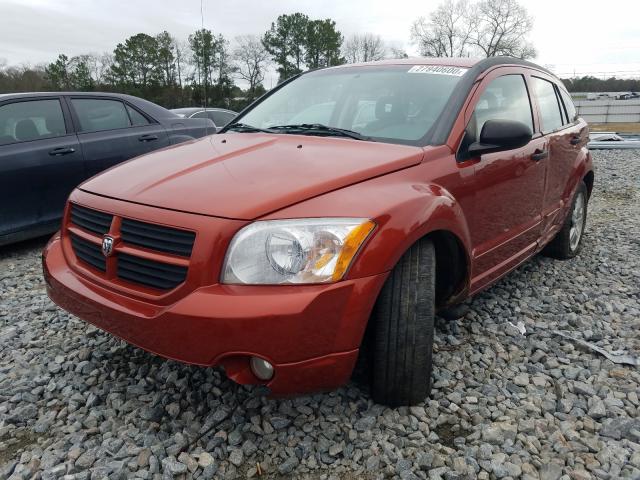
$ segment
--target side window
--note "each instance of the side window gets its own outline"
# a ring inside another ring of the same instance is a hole
[[[230,122],[230,121],[236,116],[227,112],[219,111],[210,111],[210,117],[214,122],[218,126],[223,126]]]
[[[59,99],[50,100],[31,100],[6,104],[0,107],[0,145],[67,135],[63,114]]]
[[[549,133],[562,127],[564,123],[559,101],[556,94],[554,86],[551,82],[537,77],[532,77],[533,88],[537,97],[540,110],[542,127],[543,133]]]
[[[133,126],[140,126],[147,125],[150,123],[147,118],[135,109],[128,105],[126,105],[126,108]]]
[[[572,123],[576,120],[577,114],[575,106],[570,95],[566,91],[562,89],[558,89],[560,93],[563,102],[568,116],[569,122]]]
[[[209,118],[208,112],[204,111],[200,111],[194,114],[193,114],[191,118]]]
[[[82,132],[91,132],[126,128],[131,126],[128,114],[123,103],[117,100],[99,99],[80,99],[76,98],[71,100],[78,117]]]
[[[494,79],[486,88],[475,107],[474,112],[467,127],[464,142],[465,147],[479,140],[480,134],[485,122],[489,120],[514,120],[524,123],[533,131],[533,119],[531,105],[523,75],[511,74]]]

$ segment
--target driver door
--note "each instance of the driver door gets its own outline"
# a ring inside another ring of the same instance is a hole
[[[548,140],[535,133],[529,144],[517,149],[485,154],[465,161],[474,163],[474,202],[471,217],[469,221],[473,247],[474,267],[471,289],[475,291],[483,288],[522,261],[535,251],[541,232],[541,218],[545,185],[545,176],[548,160]],[[536,131],[532,104],[527,86],[527,76],[520,71],[512,73],[499,69],[483,81],[478,90],[477,102],[471,104],[472,111],[467,125],[463,148],[478,140],[484,124],[487,120],[517,120],[529,126],[532,132]]]

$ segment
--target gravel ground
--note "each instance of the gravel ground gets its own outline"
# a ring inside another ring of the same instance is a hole
[[[540,479],[640,478],[640,367],[617,364],[575,340],[584,340],[615,354],[640,355],[640,152],[594,151],[597,172],[584,247],[580,257],[563,263],[537,256],[488,291],[474,298],[471,311],[459,322],[438,321],[434,391],[430,399],[418,407],[391,409],[373,404],[364,390],[354,382],[335,392],[284,400],[269,400],[257,389],[238,386],[225,379],[219,370],[185,366],[155,357],[121,342],[62,312],[48,300],[41,276],[40,257],[43,240],[0,249],[0,478],[175,478],[367,478],[436,479],[507,478]]]

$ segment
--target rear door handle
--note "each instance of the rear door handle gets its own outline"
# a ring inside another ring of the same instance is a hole
[[[138,136],[138,140],[142,142],[146,142],[153,141],[158,139],[158,136],[153,134],[146,134],[139,137]]]
[[[531,159],[535,161],[539,161],[547,157],[548,157],[548,152],[549,151],[545,150],[536,149],[534,153],[531,155]]]
[[[75,152],[75,149],[70,147],[59,147],[49,151],[49,155],[54,156],[59,156],[64,155],[71,154]]]
[[[570,140],[571,145],[575,145],[579,144],[582,140],[581,136],[575,135]]]

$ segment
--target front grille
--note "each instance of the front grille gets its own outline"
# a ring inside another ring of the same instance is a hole
[[[102,254],[100,246],[90,242],[72,234],[71,239],[72,246],[75,254],[80,260],[99,270],[106,272],[106,259]]]
[[[117,260],[117,275],[120,279],[162,290],[174,288],[181,284],[186,279],[187,267],[177,266],[150,260],[127,254],[119,253]]]
[[[123,242],[128,244],[140,246],[154,250],[187,257],[191,255],[192,250],[195,238],[195,233],[178,229],[156,225],[124,218],[121,227],[121,237]]]
[[[72,203],[70,212],[71,218],[71,223],[85,230],[102,235],[107,234],[110,228],[113,216],[109,214],[77,205]]]
[[[70,224],[87,232],[81,236],[73,233],[73,228],[69,232],[72,248],[80,264],[96,269],[106,274],[104,278],[116,278],[125,282],[164,291],[174,289],[186,281],[188,265],[173,265],[170,255],[190,258],[196,236],[194,232],[144,222],[106,213],[72,203],[70,206],[69,219]],[[101,243],[104,235],[109,233],[114,236],[116,242],[112,255],[115,261],[107,261],[102,252]],[[156,254],[153,260],[147,258],[146,250],[153,250]],[[121,245],[126,247],[127,253],[121,252]]]

